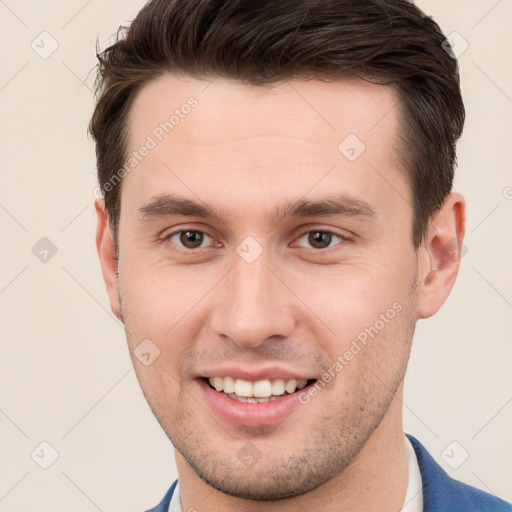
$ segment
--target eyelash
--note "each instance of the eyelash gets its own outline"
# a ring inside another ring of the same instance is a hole
[[[348,242],[350,239],[343,234],[328,230],[322,229],[310,229],[302,232],[295,240],[299,240],[309,233],[319,232],[325,234],[340,238],[341,241],[329,247],[321,249],[309,248],[316,252],[327,251],[339,245],[343,242]],[[203,230],[185,227],[174,231],[168,234],[163,237],[162,241],[170,241],[174,235],[180,234],[184,232],[189,231],[196,233],[200,233],[209,237],[214,241],[214,237],[208,232]],[[196,251],[200,249],[204,249],[204,247],[199,247],[195,249],[191,249],[180,247],[180,250],[189,251]]]

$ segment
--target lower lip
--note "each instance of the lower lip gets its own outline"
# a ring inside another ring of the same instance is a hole
[[[200,388],[207,402],[214,411],[216,413],[224,419],[231,423],[249,427],[256,427],[271,426],[280,423],[290,415],[294,409],[301,405],[298,399],[299,391],[288,395],[284,395],[269,402],[261,403],[252,403],[240,402],[229,397],[225,394],[212,389],[203,379],[197,379]]]

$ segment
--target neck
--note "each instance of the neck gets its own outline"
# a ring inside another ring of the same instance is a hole
[[[260,502],[232,497],[214,489],[201,480],[182,456],[176,451],[176,461],[178,472],[182,507],[184,511],[206,509],[212,512],[231,512],[243,510],[247,512],[290,512],[298,510],[322,510],[322,512],[338,512],[342,511],[359,512],[395,512],[402,508],[408,484],[408,459],[402,424],[402,405],[403,383],[402,383],[381,423],[375,430],[354,461],[339,475],[312,491],[296,497],[272,502]]]

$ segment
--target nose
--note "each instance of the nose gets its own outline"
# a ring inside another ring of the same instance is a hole
[[[294,313],[297,309],[294,305],[297,299],[283,281],[286,281],[279,273],[269,267],[267,259],[262,255],[254,262],[248,263],[236,255],[234,266],[221,284],[222,288],[212,319],[212,326],[216,335],[230,340],[243,348],[256,348],[271,338],[275,341],[289,337],[293,332],[295,325]]]

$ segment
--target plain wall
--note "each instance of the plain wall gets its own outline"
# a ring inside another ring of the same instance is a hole
[[[96,186],[94,149],[85,132],[93,106],[89,71],[94,67],[96,38],[102,49],[120,24],[132,18],[143,2],[120,0],[27,1],[9,0],[0,3],[0,42],[3,50],[0,74],[0,109],[1,177],[0,200],[1,258],[0,285],[0,512],[53,511],[142,511],[158,502],[176,475],[172,446],[151,413],[140,390],[128,354],[122,325],[111,314],[94,244],[95,226],[93,190]],[[419,438],[451,476],[512,501],[512,342],[512,250],[512,175],[510,171],[512,123],[512,2],[508,0],[423,0],[418,4],[437,19],[446,34],[457,31],[470,46],[460,57],[463,93],[467,110],[467,123],[459,148],[459,165],[455,189],[465,194],[468,205],[467,237],[459,277],[451,296],[436,317],[418,323],[404,398],[405,430]],[[43,263],[32,250],[46,236],[58,252]],[[51,462],[52,449],[41,442],[48,442],[59,456],[47,470],[39,466]],[[468,458],[455,470],[444,459],[461,460],[467,451]],[[38,55],[51,50],[54,38],[59,47],[47,59]]]

